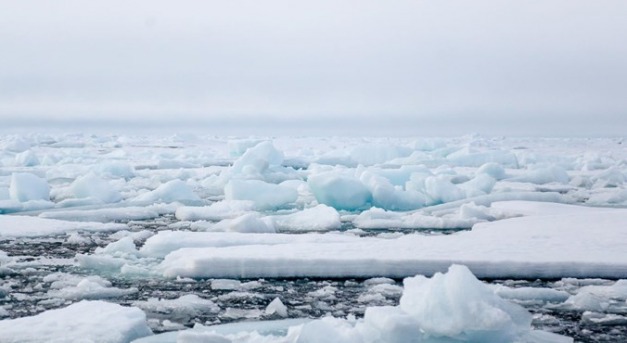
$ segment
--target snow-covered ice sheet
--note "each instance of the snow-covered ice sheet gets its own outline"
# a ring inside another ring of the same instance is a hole
[[[305,243],[293,241],[289,244],[257,245],[204,248],[185,248],[174,251],[167,255],[159,268],[165,276],[246,278],[265,277],[369,277],[378,276],[401,277],[417,274],[431,275],[435,272],[445,270],[452,262],[467,265],[477,276],[493,278],[531,278],[598,277],[621,278],[627,277],[627,250],[623,247],[627,239],[627,209],[597,209],[568,214],[529,216],[477,224],[471,231],[442,236],[407,235],[394,239],[376,239],[356,238],[347,242],[327,243]]]
[[[8,343],[63,342],[91,342],[114,343],[126,343],[138,338],[153,334],[146,322],[146,316],[139,308],[127,307],[101,301],[82,301],[63,308],[44,312],[35,316],[15,319],[0,320],[0,341]]]
[[[253,246],[257,248],[260,246],[268,246],[280,244],[290,244],[310,242],[323,244],[328,243],[344,243],[355,242],[357,238],[353,236],[335,233],[327,234],[319,234],[315,233],[294,235],[290,234],[253,234],[221,232],[214,233],[210,232],[163,231],[162,231],[147,239],[139,251],[142,255],[152,257],[164,257],[174,251],[185,248],[223,247],[236,246]]]

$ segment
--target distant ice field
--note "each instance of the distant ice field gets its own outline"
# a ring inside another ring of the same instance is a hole
[[[192,135],[135,135],[40,134],[0,135],[0,320],[0,328],[54,319],[58,322],[43,325],[26,338],[14,329],[7,341],[44,341],[39,338],[63,333],[48,328],[72,324],[75,311],[111,311],[98,320],[111,328],[110,342],[123,342],[165,331],[177,332],[196,324],[203,327],[162,341],[273,342],[280,342],[313,342],[315,331],[343,338],[338,342],[368,342],[377,337],[418,337],[417,342],[481,341],[563,342],[571,337],[587,342],[627,339],[623,326],[627,321],[627,248],[627,150],[623,138],[512,138],[472,135],[454,138],[227,137]],[[460,313],[448,328],[429,321],[420,308]],[[213,324],[261,319],[259,323],[227,330],[210,333]],[[476,302],[484,305],[473,316],[464,309]],[[310,321],[265,321],[307,317]],[[311,319],[327,315],[334,317],[320,322]],[[469,319],[478,315],[486,320],[480,323]],[[426,296],[442,302],[425,303]],[[455,283],[474,284],[470,289]]]

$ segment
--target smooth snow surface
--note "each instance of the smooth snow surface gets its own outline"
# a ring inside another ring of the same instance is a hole
[[[99,301],[82,301],[64,308],[48,311],[32,317],[4,320],[0,320],[0,341],[5,342],[25,343],[46,342],[83,342],[124,343],[152,334],[146,323],[146,316],[141,310],[131,307],[125,307],[115,304]]]
[[[627,221],[627,209],[587,209],[577,213],[577,206],[570,206],[567,214],[530,216],[477,224],[471,231],[442,236],[407,235],[394,239],[356,238],[348,242],[326,243],[309,243],[294,241],[289,244],[232,246],[207,248],[184,248],[174,251],[166,256],[160,267],[165,276],[249,278],[253,277],[370,277],[377,276],[400,277],[417,274],[431,275],[436,272],[445,270],[452,262],[467,265],[477,276],[493,278],[557,278],[565,276],[578,277],[627,277],[627,252],[623,244],[627,239],[627,231],[624,225]],[[577,240],[563,239],[577,236]]]

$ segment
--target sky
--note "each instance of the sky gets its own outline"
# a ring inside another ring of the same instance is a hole
[[[65,126],[187,126],[246,133],[301,133],[314,134],[455,135],[474,132],[497,135],[593,136],[627,135],[627,0],[436,1],[408,0],[228,1],[0,0],[0,125]]]

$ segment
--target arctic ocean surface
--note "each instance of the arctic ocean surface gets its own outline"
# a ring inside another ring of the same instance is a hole
[[[510,138],[473,135],[455,138],[223,137],[190,134],[94,135],[67,133],[0,135],[0,342],[96,341],[101,342],[615,342],[627,340],[627,153],[624,138]]]

